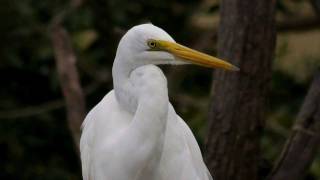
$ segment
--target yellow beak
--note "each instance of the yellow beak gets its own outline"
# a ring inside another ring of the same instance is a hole
[[[167,41],[162,40],[158,40],[159,46],[159,50],[163,50],[168,52],[179,58],[188,62],[202,66],[213,68],[220,68],[233,71],[239,71],[239,68],[227,62],[217,58],[201,52],[192,49],[179,44]]]

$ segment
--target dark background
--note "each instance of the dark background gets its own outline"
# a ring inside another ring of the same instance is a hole
[[[66,122],[65,107],[59,83],[49,31],[49,26],[54,16],[69,7],[69,3],[61,0],[46,1],[26,0],[0,0],[0,7],[0,119],[0,179],[48,179],[81,179],[80,163]],[[176,41],[207,53],[216,54],[216,31],[219,20],[219,2],[215,0],[139,0],[135,1],[123,0],[87,0],[81,7],[69,12],[62,24],[69,33],[78,59],[77,64],[82,86],[84,90],[87,103],[87,110],[91,109],[112,87],[111,68],[118,42],[124,32],[134,25],[150,22],[164,29],[174,37]],[[281,151],[282,146],[289,134],[290,129],[312,79],[313,74],[320,64],[320,34],[318,17],[314,8],[309,1],[297,0],[281,0],[277,2],[276,19],[278,28],[277,37],[276,55],[273,62],[273,72],[270,92],[268,98],[268,104],[266,128],[262,140],[262,151],[264,158],[260,161],[265,169],[269,169]],[[204,138],[206,134],[206,123],[212,77],[212,70],[191,66],[177,67],[161,66],[168,78],[170,98],[177,111],[192,129],[200,145],[204,144]],[[307,179],[320,179],[320,158],[318,154],[309,171]]]

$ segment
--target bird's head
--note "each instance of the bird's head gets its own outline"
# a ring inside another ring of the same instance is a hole
[[[228,70],[232,70],[236,71],[240,69],[227,62],[217,58],[201,52],[192,49],[177,43],[174,40],[171,36],[162,29],[151,24],[144,24],[135,26],[128,31],[122,38],[120,41],[117,52],[117,57],[128,60],[132,64],[138,66],[150,64],[188,64],[190,63],[212,68],[220,68]]]

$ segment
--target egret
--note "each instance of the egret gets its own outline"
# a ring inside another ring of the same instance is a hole
[[[113,83],[114,87],[88,114],[83,123],[80,143],[82,170],[84,180],[208,180],[212,178],[203,160],[201,152],[193,133],[184,121],[176,113],[168,98],[167,81],[163,73],[156,65],[163,64],[187,64],[192,63],[207,67],[216,67],[228,70],[238,70],[238,68],[227,62],[176,43],[172,37],[162,29],[151,24],[143,24],[132,27],[122,38],[119,43],[112,69]]]

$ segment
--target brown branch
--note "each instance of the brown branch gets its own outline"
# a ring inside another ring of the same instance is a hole
[[[278,160],[275,166],[268,179],[273,180],[285,180],[283,179],[297,180],[302,179],[315,157],[320,140],[320,71],[315,76],[311,86],[299,113],[296,121],[293,127],[292,132],[286,143],[281,155]]]
[[[279,32],[298,31],[306,31],[316,29],[320,27],[320,17],[319,19],[316,15],[315,17],[309,17],[293,18],[282,22],[278,22],[277,25],[277,31]]]
[[[80,84],[78,72],[76,66],[76,56],[74,52],[72,47],[70,38],[67,32],[62,25],[62,23],[67,13],[69,13],[78,8],[84,2],[81,0],[70,0],[70,7],[62,11],[55,16],[52,21],[50,25],[50,32],[55,58],[58,74],[59,79],[62,90],[65,100],[66,104],[67,116],[68,125],[76,147],[78,153],[79,155],[79,142],[81,134],[80,128],[86,112],[85,107],[85,99],[82,88]]]
[[[75,64],[76,62],[76,57],[71,45],[70,39],[67,33],[60,23],[56,22],[51,27],[51,37],[53,45],[54,52],[57,68],[60,83],[66,103],[68,124],[70,129],[76,146],[79,147],[79,142],[81,133],[80,131],[81,123],[85,116],[85,100],[79,80],[77,69]]]

